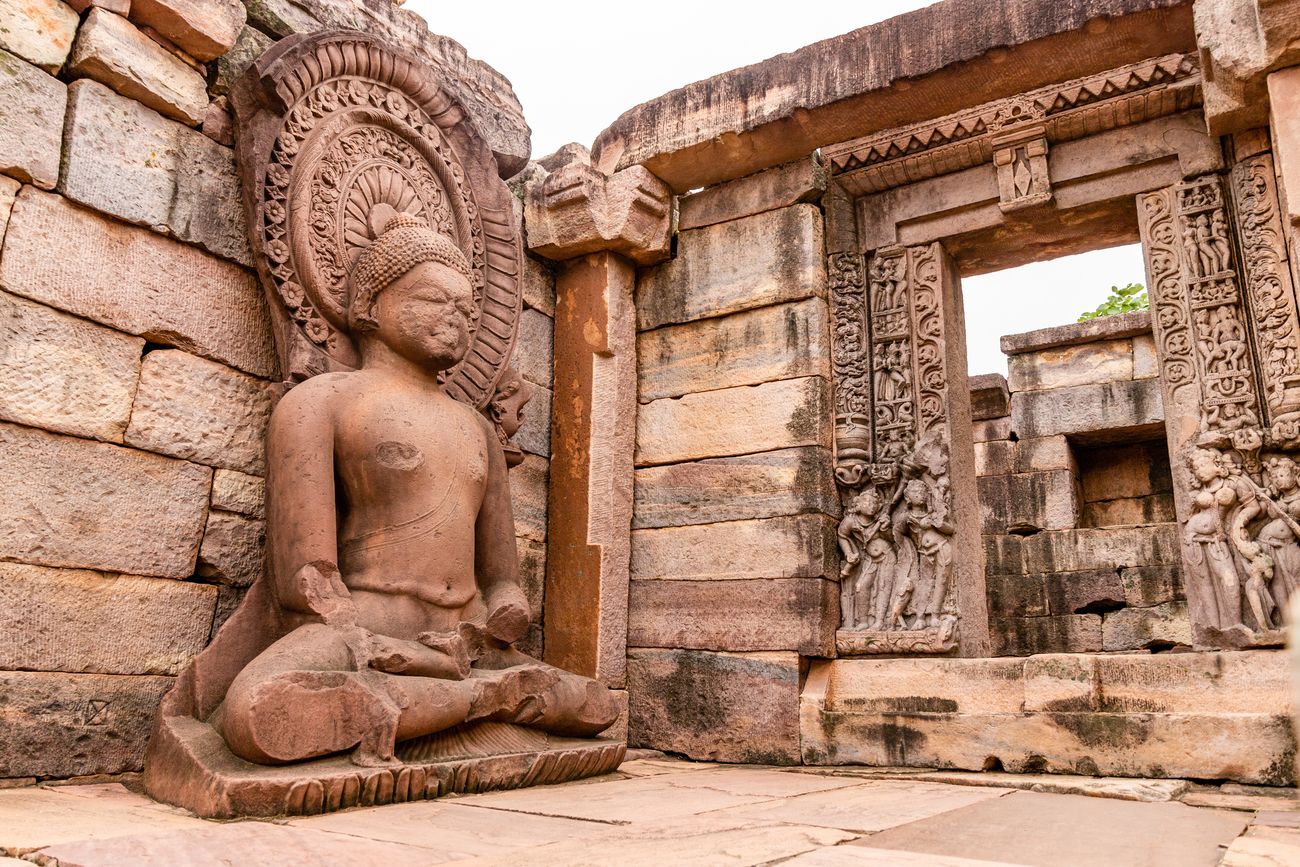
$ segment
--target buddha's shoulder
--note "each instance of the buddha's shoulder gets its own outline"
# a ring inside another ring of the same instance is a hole
[[[312,415],[328,412],[339,401],[360,392],[362,385],[358,380],[358,374],[353,372],[339,372],[318,375],[295,385],[287,391],[277,404],[274,413],[278,416],[291,416]]]

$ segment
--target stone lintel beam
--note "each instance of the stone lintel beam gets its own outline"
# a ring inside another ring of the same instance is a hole
[[[635,265],[621,255],[607,251],[587,254],[562,265],[557,276],[556,293],[553,418],[548,521],[548,564],[544,624],[545,659],[552,664],[599,679],[611,687],[622,687],[625,676],[637,396],[635,288]]]
[[[628,110],[599,135],[592,148],[592,164],[610,172],[641,164],[679,193],[737,178],[806,156],[817,148],[948,114],[982,102],[1008,97],[1057,82],[1079,78],[1162,55],[1190,51],[1195,43],[1190,5],[1181,0],[1005,0],[949,0],[803,47],[793,52],[696,82]]]
[[[644,167],[634,166],[611,175],[604,174],[583,161],[575,160],[561,166],[540,180],[529,185],[525,195],[525,219],[529,249],[540,256],[561,261],[603,251],[617,253],[641,266],[666,260],[670,254],[673,200],[670,189]]]
[[[1266,84],[1269,73],[1300,63],[1300,43],[1295,37],[1300,30],[1300,0],[1195,0],[1193,8],[1197,43],[1203,69],[1204,112],[1210,133],[1216,135],[1235,133],[1266,125],[1269,119],[1271,88]]]

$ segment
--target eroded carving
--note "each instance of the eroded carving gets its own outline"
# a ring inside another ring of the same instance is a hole
[[[497,784],[525,785],[533,775],[531,753],[547,753],[556,737],[572,749],[609,726],[618,710],[602,684],[533,660],[512,646],[529,628],[529,608],[520,583],[504,447],[528,392],[516,375],[503,376],[517,309],[518,240],[492,153],[422,69],[358,34],[321,34],[300,39],[277,57],[277,84],[294,97],[271,152],[273,162],[250,191],[261,212],[284,201],[289,207],[256,225],[267,283],[283,301],[286,284],[302,287],[296,322],[334,372],[305,379],[283,397],[272,415],[267,444],[268,571],[165,700],[148,759],[150,791],[210,815],[229,809],[213,801],[231,761],[299,768],[296,785],[321,788],[343,761],[362,768],[427,768],[443,762],[511,755],[514,767]],[[265,783],[263,800],[296,804],[293,792],[280,793],[285,774],[261,776],[239,773]],[[605,742],[591,742],[592,773],[619,757]],[[463,767],[464,785],[477,786],[478,764]],[[506,222],[489,231],[488,210],[487,203]],[[578,776],[587,765],[565,760]],[[484,245],[491,234],[509,243]],[[318,316],[326,334],[312,334]]]

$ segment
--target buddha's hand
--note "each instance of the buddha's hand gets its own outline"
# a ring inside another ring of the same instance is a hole
[[[530,616],[528,602],[521,588],[516,585],[505,585],[494,590],[485,600],[488,613],[486,624],[486,632],[494,638],[507,644],[511,644],[524,636],[528,629]]]

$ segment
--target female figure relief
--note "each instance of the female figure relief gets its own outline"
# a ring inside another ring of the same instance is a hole
[[[1266,460],[1266,479],[1272,500],[1264,500],[1265,510],[1269,519],[1257,534],[1257,541],[1273,560],[1272,580],[1268,589],[1271,602],[1276,611],[1282,611],[1300,581],[1300,532],[1297,527],[1300,522],[1300,480],[1295,461],[1286,456],[1278,456]],[[1262,627],[1277,626],[1273,623],[1261,623]]]
[[[1199,600],[1206,610],[1193,614],[1193,621],[1224,629],[1241,624],[1242,584],[1232,548],[1246,539],[1229,539],[1234,529],[1242,523],[1237,513],[1242,505],[1237,487],[1229,482],[1230,473],[1217,452],[1197,447],[1188,456],[1188,466],[1193,477],[1192,513],[1185,525],[1183,542],[1188,570],[1187,585],[1197,584],[1200,592],[1188,596]]]
[[[868,486],[854,498],[839,525],[839,544],[844,560],[841,570],[842,622],[845,629],[880,629],[892,588],[896,558],[894,547],[884,534],[888,512],[882,513],[882,500],[876,488]]]

